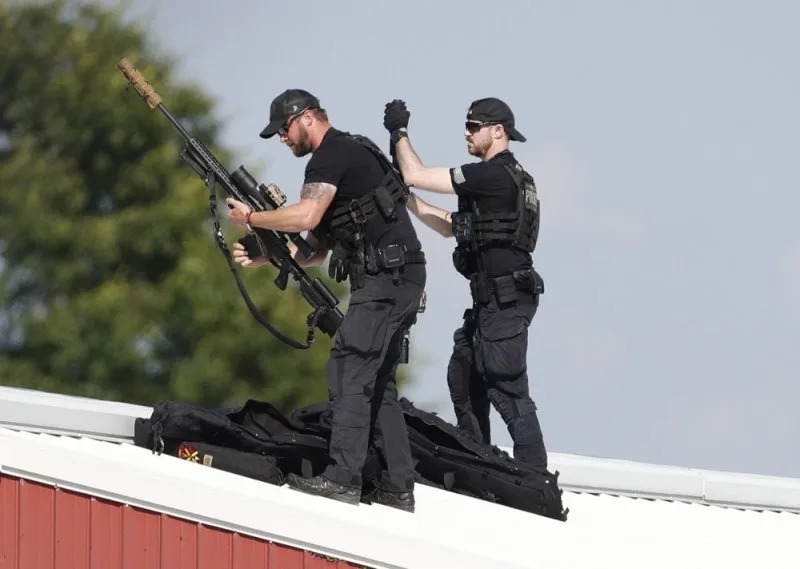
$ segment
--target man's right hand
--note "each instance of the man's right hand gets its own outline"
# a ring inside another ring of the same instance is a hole
[[[410,112],[407,110],[405,102],[399,99],[396,99],[386,104],[384,115],[384,127],[391,133],[402,128],[407,128],[410,118]]]

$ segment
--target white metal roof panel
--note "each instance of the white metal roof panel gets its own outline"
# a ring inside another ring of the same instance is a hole
[[[153,408],[132,404],[107,401],[77,396],[50,393],[33,390],[0,386],[0,425],[16,429],[69,434],[80,434],[108,440],[131,440],[133,435],[134,422],[137,417],[149,417]]]
[[[644,497],[724,505],[742,508],[765,509],[800,512],[800,480],[796,479],[710,471],[556,453],[549,453],[550,469],[562,472],[558,483],[562,489],[636,497]],[[151,407],[0,386],[0,425],[19,430],[48,433],[82,435],[104,440],[132,442],[134,422],[137,417],[149,417],[152,411]]]
[[[568,522],[561,522],[418,484],[416,513],[410,514],[378,505],[357,507],[307,495],[163,455],[158,456],[143,448],[94,440],[0,429],[0,471],[202,522],[375,567],[542,568],[591,568],[758,567],[799,567],[793,543],[800,530],[800,516],[788,513],[750,511],[706,505],[565,491],[564,502],[571,509]]]
[[[478,520],[486,520],[497,507],[492,504],[425,487],[417,488],[417,513],[411,514],[383,506],[352,506],[279,487],[164,455],[156,455],[143,448],[94,440],[0,429],[0,472],[53,485],[198,521],[374,567],[499,567],[526,568],[522,544],[509,547],[497,531],[484,536],[487,526],[464,522],[463,513],[470,512]],[[536,534],[541,526],[559,522],[502,507],[506,514],[505,522]]]
[[[800,512],[800,480],[670,467],[551,453],[551,468],[560,471],[565,506],[570,508],[569,520],[565,523],[429,487],[417,485],[417,511],[413,515],[377,505],[356,507],[307,495],[166,456],[160,456],[123,442],[132,440],[134,419],[151,415],[149,407],[18,389],[0,387],[0,468],[2,472],[162,512],[375,567],[459,567],[463,568],[582,567],[647,568],[688,567],[800,567],[800,561],[791,547],[795,536],[800,534],[800,516],[790,512]]]
[[[561,488],[574,491],[703,503],[749,509],[800,512],[800,479],[749,474],[734,473],[639,463],[628,461],[553,453],[549,456],[550,469],[560,471],[559,484]]]

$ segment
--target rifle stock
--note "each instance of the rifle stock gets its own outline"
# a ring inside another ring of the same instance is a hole
[[[304,238],[297,233],[289,233],[257,228],[255,233],[268,259],[278,268],[279,272],[274,282],[279,289],[285,290],[290,276],[297,282],[301,295],[311,306],[313,310],[307,317],[308,333],[305,345],[285,336],[273,328],[258,312],[249,297],[230,258],[230,254],[216,219],[215,185],[220,185],[227,195],[245,204],[253,211],[266,211],[279,209],[287,199],[276,185],[259,184],[242,165],[230,175],[212,152],[189,133],[164,105],[162,98],[127,59],[123,58],[116,66],[152,109],[158,108],[185,140],[186,145],[180,157],[204,180],[209,189],[212,213],[215,220],[215,235],[218,245],[225,255],[237,281],[244,300],[254,317],[280,339],[296,348],[308,348],[313,341],[314,328],[318,328],[332,337],[344,318],[337,306],[339,300],[319,278],[311,279],[295,260],[288,245],[290,240],[307,259],[315,252]]]

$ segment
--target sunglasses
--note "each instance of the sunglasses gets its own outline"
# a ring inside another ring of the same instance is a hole
[[[306,111],[312,107],[308,107],[289,117],[285,123],[279,128],[277,132],[279,136],[284,137],[288,136],[288,131],[293,121],[300,116]]]
[[[465,128],[470,134],[474,134],[482,129],[483,127],[495,125],[501,123],[493,122],[466,121]]]

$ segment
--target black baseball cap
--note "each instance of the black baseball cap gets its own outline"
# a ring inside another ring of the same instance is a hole
[[[527,138],[515,129],[515,121],[513,113],[508,105],[500,99],[491,97],[477,100],[472,102],[467,113],[467,120],[489,123],[497,123],[503,125],[510,140],[514,141],[525,142]]]
[[[269,124],[260,132],[260,137],[267,139],[275,135],[283,124],[287,122],[289,118],[307,109],[315,109],[320,108],[320,102],[313,94],[301,89],[288,89],[277,96],[272,102],[270,108]]]

